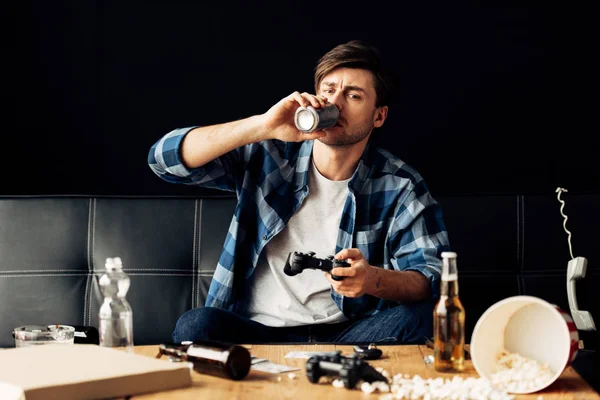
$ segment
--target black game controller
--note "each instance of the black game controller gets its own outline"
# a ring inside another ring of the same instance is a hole
[[[365,361],[357,357],[344,357],[339,355],[333,356],[317,356],[309,357],[306,364],[306,372],[308,380],[312,383],[318,383],[322,376],[326,376],[335,377],[343,381],[345,387],[349,389],[355,388],[359,381],[364,381],[370,383],[377,381],[381,381],[389,383],[388,379]]]
[[[322,259],[313,256],[316,254],[313,252],[306,253],[298,252],[290,252],[284,268],[284,273],[289,276],[294,276],[306,269],[316,269],[328,272],[337,267],[349,267],[350,264],[341,260],[337,260],[332,256]],[[331,274],[332,279],[339,281],[344,279],[344,277]]]

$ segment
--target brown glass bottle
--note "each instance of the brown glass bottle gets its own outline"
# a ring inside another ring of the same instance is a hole
[[[442,252],[442,258],[443,262],[441,283],[440,298],[434,310],[434,366],[437,371],[444,372],[459,372],[463,370],[464,366],[465,320],[465,310],[459,298],[457,264],[457,255],[453,252]]]
[[[242,346],[216,342],[207,341],[203,342],[199,342],[180,344],[162,344],[158,347],[160,351],[159,355],[167,355],[179,360],[192,362],[194,370],[200,373],[236,380],[241,380],[247,375],[251,367],[251,356],[249,351]]]

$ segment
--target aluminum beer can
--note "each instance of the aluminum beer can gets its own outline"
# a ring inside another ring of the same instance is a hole
[[[315,109],[311,106],[305,107],[300,107],[296,110],[294,118],[295,125],[298,130],[304,133],[310,133],[314,131],[328,128],[333,126],[337,123],[339,116],[339,110],[335,105],[330,103],[324,107]]]

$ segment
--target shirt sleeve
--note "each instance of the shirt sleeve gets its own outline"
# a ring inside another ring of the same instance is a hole
[[[406,271],[411,270],[419,271],[430,281],[432,297],[435,299],[439,297],[441,269],[441,253],[450,249],[448,235],[443,219],[441,207],[431,196],[424,181],[421,179],[404,197],[397,207],[393,224],[390,244],[392,248],[391,254],[393,254],[391,261],[394,269]]]
[[[164,136],[155,143],[151,148],[148,155],[148,163],[150,168],[157,176],[166,181],[172,183],[202,186],[207,188],[224,190],[229,191],[235,191],[236,185],[233,170],[238,167],[241,159],[239,150],[233,150],[198,168],[190,169],[185,166],[182,161],[180,155],[180,149],[182,141],[187,134],[197,127],[189,127],[175,129]]]

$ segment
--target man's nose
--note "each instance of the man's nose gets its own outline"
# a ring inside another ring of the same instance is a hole
[[[339,111],[342,111],[343,107],[343,103],[344,97],[342,93],[340,92],[336,92],[329,98],[329,102],[333,104],[337,107]]]

